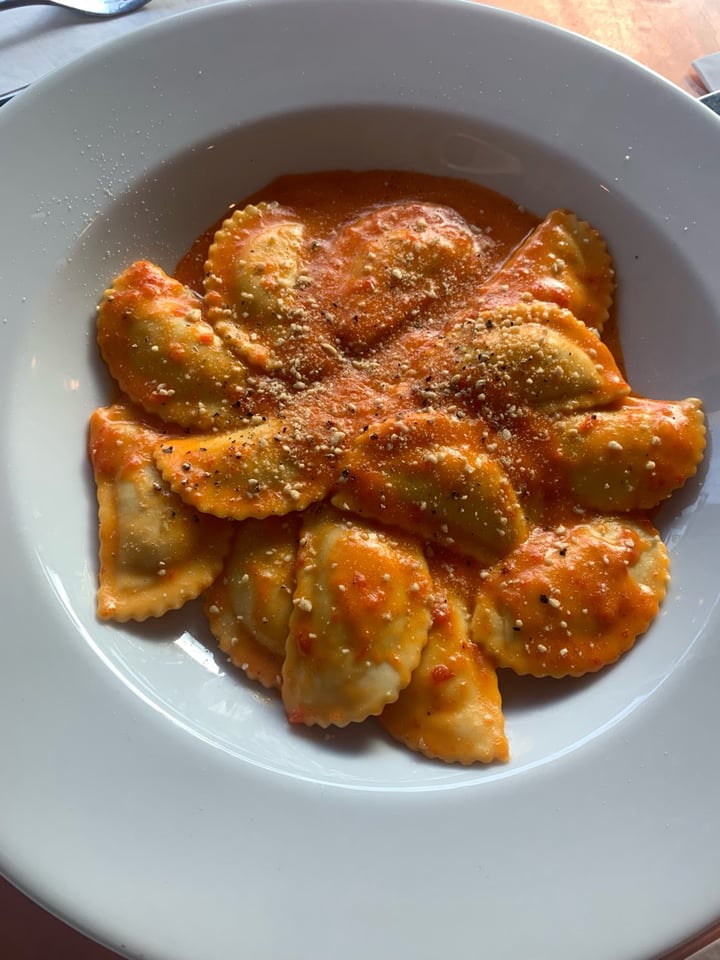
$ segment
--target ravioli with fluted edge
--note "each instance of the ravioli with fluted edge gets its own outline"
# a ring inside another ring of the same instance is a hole
[[[544,303],[522,303],[507,307],[496,307],[449,330],[441,348],[451,350],[452,358],[448,363],[448,388],[456,393],[463,392],[467,401],[481,411],[486,405],[497,413],[514,404],[564,412],[607,404],[628,394],[630,389],[609,350],[596,334],[566,309]]]
[[[196,294],[151,263],[140,261],[127,268],[106,291],[98,310],[98,341],[103,358],[122,391],[134,402],[165,421],[193,428],[215,428],[239,421],[239,398],[245,393],[245,371],[243,366],[223,348],[223,344],[203,315],[202,302]]]
[[[560,524],[550,529],[537,526],[511,557],[489,569],[476,602],[470,634],[473,640],[485,649],[499,666],[509,667],[517,673],[556,677],[581,676],[616,661],[651,624],[665,595],[668,576],[667,552],[656,530],[648,523],[642,524],[628,517],[598,516],[570,526]]]
[[[553,434],[558,444],[557,454],[559,469],[567,479],[573,497],[584,507],[608,511],[650,509],[668,497],[696,472],[705,444],[705,425],[701,402],[695,398],[679,401],[655,401],[637,397],[627,397],[622,403],[561,419],[553,427]]]
[[[434,758],[466,764],[508,759],[508,750],[496,666],[481,644],[473,642],[470,633],[471,604],[448,576],[442,565],[433,570],[436,593],[428,639],[409,685],[397,701],[387,706],[381,716],[381,723],[390,734],[412,749]]]
[[[103,619],[142,621],[180,607],[210,586],[221,571],[231,532],[229,528],[215,517],[199,513],[170,490],[164,482],[154,462],[153,450],[161,434],[128,405],[117,404],[94,411],[90,423],[90,453],[97,490],[99,509],[100,558],[98,604],[98,615]]]
[[[523,541],[527,534],[526,521],[512,485],[498,460],[483,449],[487,433],[482,422],[455,419],[442,413],[419,413],[371,424],[350,444],[332,502],[341,510],[371,517],[400,526],[426,540],[488,561],[506,554]]]
[[[614,264],[602,235],[572,212],[556,209],[541,220],[501,195],[469,182],[415,173],[379,170],[292,175],[274,180],[198,238],[172,273],[144,259],[130,265],[106,287],[98,309],[98,344],[118,392],[91,416],[89,443],[99,506],[100,561],[97,612],[100,619],[145,620],[200,597],[210,633],[222,654],[250,680],[276,692],[290,722],[325,729],[376,719],[394,741],[432,760],[463,764],[505,762],[513,739],[502,701],[504,671],[536,678],[580,677],[619,660],[650,627],[668,590],[671,560],[653,518],[655,509],[697,473],[705,448],[705,419],[699,398],[653,400],[634,393],[617,348]]]
[[[548,215],[515,251],[482,292],[481,303],[490,306],[528,302],[552,303],[567,309],[584,325],[601,333],[610,316],[615,286],[614,270],[607,247],[598,232],[570,211],[556,210]]]
[[[244,671],[249,678],[260,681],[267,688],[279,688],[295,587],[295,573],[300,523],[298,513],[287,516],[272,516],[262,520],[252,519],[233,525],[233,540],[223,571],[204,594],[204,609],[211,630],[229,660]]]
[[[384,706],[397,700],[401,691],[407,686],[428,638],[432,584],[421,543],[405,534],[325,507],[305,517],[297,560],[297,582],[288,632],[282,678],[282,697],[291,723],[344,726],[380,714]]]

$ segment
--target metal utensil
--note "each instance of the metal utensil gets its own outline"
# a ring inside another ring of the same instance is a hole
[[[73,10],[85,15],[104,18],[120,16],[132,12],[147,4],[151,0],[0,0],[0,11],[10,9],[34,5],[49,5],[61,7]]]
[[[148,4],[151,0],[0,0],[0,11],[15,8],[36,5],[48,5],[62,7],[91,17],[100,18],[118,17],[132,12]],[[26,89],[28,85],[24,85],[0,94],[0,107]]]
[[[27,88],[28,85],[23,85],[23,86],[7,91],[0,96],[0,106],[5,104],[15,96],[20,93]]]
[[[712,110],[720,117],[720,91],[716,91],[700,97],[699,100]]]

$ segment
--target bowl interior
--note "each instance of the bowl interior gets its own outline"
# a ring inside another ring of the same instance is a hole
[[[673,583],[662,613],[650,631],[618,665],[581,681],[543,681],[501,677],[513,761],[504,768],[461,770],[417,758],[390,742],[374,723],[335,733],[289,730],[277,698],[246,682],[220,655],[196,604],[153,623],[123,627],[100,624],[94,614],[97,542],[94,488],[86,458],[84,422],[94,407],[108,402],[108,382],[94,344],[94,307],[106,283],[135,258],[149,258],[170,271],[193,240],[229,207],[279,174],[326,169],[400,168],[471,179],[509,196],[541,216],[556,206],[569,207],[600,230],[608,240],[617,270],[619,321],[629,380],[637,392],[666,400],[701,395],[712,421],[720,404],[720,380],[714,360],[720,346],[720,324],[703,276],[651,216],[622,191],[564,153],[528,136],[445,110],[356,105],[279,114],[234,128],[180,151],[136,175],[102,202],[86,229],[39,287],[22,341],[21,359],[10,375],[11,404],[15,410],[42,411],[49,455],[66,466],[54,476],[51,491],[41,476],[32,476],[14,493],[16,516],[27,532],[37,581],[45,581],[66,613],[70,644],[90,646],[111,670],[110,684],[123,682],[171,721],[214,747],[281,774],[345,786],[384,790],[442,788],[513,776],[574,749],[608,729],[655,694],[703,634],[717,588],[698,544],[709,544],[714,533],[707,521],[707,467],[661,510],[658,521],[671,550]],[[11,425],[11,449],[21,460],[29,447],[22,426]]]

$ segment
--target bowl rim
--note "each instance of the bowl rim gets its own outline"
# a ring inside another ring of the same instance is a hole
[[[175,44],[196,60],[180,66],[164,64],[168,74],[157,72],[157,87],[165,101],[170,103],[169,120],[155,129],[161,146],[146,150],[156,164],[163,151],[172,158],[184,135],[179,117],[179,95],[169,89],[174,81],[186,92],[190,89],[190,72],[202,60],[191,52],[191,37],[199,32],[215,40],[246,23],[254,30],[268,31],[274,25],[289,52],[291,29],[301,30],[300,10],[317,25],[333,23],[332,30],[359,31],[356,37],[370,37],[369,19],[384,20],[385,29],[397,38],[400,28],[393,17],[406,17],[412,8],[415,25],[424,21],[425,30],[438,29],[441,22],[457,44],[474,16],[485,33],[509,36],[527,53],[525,38],[531,33],[539,48],[532,65],[539,69],[542,55],[553,50],[571,72],[583,61],[589,76],[583,84],[590,89],[593,79],[602,78],[613,106],[619,139],[632,128],[633,114],[622,94],[623,81],[630,84],[640,112],[653,100],[654,131],[648,151],[663,142],[658,117],[669,127],[671,117],[677,121],[677,140],[694,143],[697,154],[694,166],[682,173],[686,180],[694,171],[699,183],[710,183],[707,151],[720,145],[720,127],[713,116],[672,84],[617,52],[558,28],[517,14],[477,4],[470,0],[364,0],[361,6],[349,0],[245,0],[215,4],[178,14],[112,40],[45,78],[15,103],[6,105],[0,118],[0,133],[5,133],[10,145],[10,165],[14,175],[20,171],[20,143],[28,143],[39,150],[49,137],[68,149],[77,136],[62,132],[62,123],[56,116],[62,104],[74,99],[72,123],[81,125],[83,104],[88,109],[92,98],[85,85],[94,81],[93,95],[107,96],[111,77],[120,73],[121,61],[127,57],[136,64],[160,46],[164,54]],[[43,876],[50,854],[35,847],[30,855],[27,846],[18,841],[17,826],[23,791],[13,786],[12,797],[0,802],[1,861],[4,869],[17,885],[75,926],[111,945],[117,952],[135,951],[155,957],[170,956],[160,934],[172,921],[167,909],[188,909],[188,899],[178,902],[179,893],[170,894],[166,905],[156,904],[157,916],[151,916],[149,910],[125,904],[115,916],[98,914],[99,896],[106,903],[130,880],[129,865],[123,865],[114,884],[99,868],[96,860],[98,849],[106,856],[120,854],[118,839],[103,838],[94,825],[85,836],[85,849],[77,849],[77,865],[60,890],[57,863]],[[75,777],[84,768],[86,772],[85,788],[91,789],[96,800],[106,797],[111,784],[119,790],[121,775],[139,777],[139,782],[152,783],[158,764],[155,745],[162,744],[164,753],[161,768],[166,779],[159,792],[165,802],[189,789],[182,774],[189,768],[210,770],[217,795],[231,795],[237,788],[237,771],[232,759],[215,751],[210,757],[202,741],[191,741],[156,710],[148,711],[126,687],[114,692],[113,708],[130,722],[124,740],[117,724],[106,718],[97,726],[92,753],[98,749],[100,736],[109,736],[118,770],[107,769],[107,763],[95,755],[91,764],[74,757]],[[414,850],[412,839],[435,809],[430,792],[403,798],[402,805],[395,796],[338,796],[331,790],[335,807],[327,813],[325,827],[337,837],[342,834],[343,824],[355,817],[371,826],[383,822],[386,833],[392,828],[407,850]],[[82,729],[83,715],[92,709],[94,716],[103,709],[102,696],[108,684],[108,667],[99,660],[88,661],[76,651],[69,660],[77,670],[76,679],[67,681],[78,703],[62,705],[57,719],[58,731],[48,735],[59,750],[60,734]],[[287,798],[280,797],[276,778],[266,771],[256,770],[244,774],[247,787],[254,795],[255,818],[269,830],[271,823],[285,819]],[[647,761],[648,769],[639,771],[627,755],[609,775],[614,787],[608,793],[619,810],[623,808],[622,782],[634,779],[637,796],[646,798],[664,782],[663,765],[659,757]],[[58,778],[56,786],[67,804],[73,797],[73,782],[59,773],[56,764],[49,765],[47,749],[38,746],[43,730],[37,718],[32,719],[25,699],[14,690],[6,700],[5,717],[22,717],[32,746],[31,760],[44,758],[46,770],[53,770]],[[597,764],[606,763],[607,742],[591,745],[576,766],[566,758],[557,760],[557,782],[568,790],[582,778],[598,787]],[[701,258],[708,264],[707,243],[710,237],[709,198],[693,199],[693,209],[686,216],[696,219],[698,227],[684,241],[686,259]],[[697,889],[693,890],[695,902],[693,913],[684,923],[674,923],[678,942],[693,934],[699,925],[717,924],[712,928],[720,931],[717,903],[712,908],[713,890],[707,886],[703,897]],[[682,669],[698,686],[697,703],[693,706],[675,689],[673,693],[685,707],[692,707],[696,720],[702,716],[719,718],[717,707],[711,715],[708,677],[703,678],[701,665],[691,656]],[[97,172],[98,156],[88,161],[77,155],[63,172],[63,180],[56,197],[77,186],[77,178],[94,174],[95,180],[89,199],[99,196],[108,185]],[[473,97],[457,82],[452,86],[460,111],[495,110],[500,95],[488,84],[481,97]],[[299,819],[317,833],[319,826],[312,818],[316,789],[300,782],[293,787],[292,798]],[[10,769],[37,788],[42,781],[41,766],[34,772],[28,771],[28,756],[9,735],[7,742]],[[13,185],[0,190],[11,210],[9,223],[53,198],[38,187],[33,200],[12,195]],[[660,226],[667,217],[676,225],[679,241],[682,204],[674,197],[659,193],[648,215]],[[319,67],[306,66],[307,89],[290,91],[272,88],[273,108],[286,96],[294,105],[311,95],[307,90],[321,90],[323,75]],[[548,781],[548,773],[539,770],[527,775],[527,782],[538,805],[546,807],[547,826],[555,789]],[[0,272],[11,283],[11,270],[20,269],[26,243],[35,242],[40,234],[36,225],[20,231],[23,249],[11,250]],[[686,797],[688,784],[708,772],[698,770],[686,759],[675,766],[676,774],[683,770],[685,785],[668,786],[668,798]],[[521,819],[524,807],[507,785],[499,785],[492,790],[492,808],[502,804]],[[631,929],[623,946],[629,958],[658,945],[641,930]],[[126,169],[114,169],[121,190],[133,181],[142,159],[142,145],[135,144]],[[422,102],[443,107],[444,98],[433,99],[428,89],[410,89],[409,85],[402,98],[411,110]],[[13,560],[3,555],[2,597],[8,609],[12,607]],[[48,238],[45,251],[37,254],[41,269],[54,270],[60,244]],[[8,667],[7,677],[23,677],[26,665],[17,654],[7,651],[2,655]],[[447,794],[444,799],[460,821],[470,816],[469,800]],[[214,808],[209,798],[196,788],[186,800],[189,811]],[[21,323],[9,323],[5,332],[9,353],[18,348],[23,336]],[[358,841],[352,845],[354,855],[365,865],[366,875],[371,877],[372,863],[366,859],[373,844],[366,836],[367,850]],[[27,617],[27,625],[41,631],[49,604],[42,602]],[[584,151],[589,165],[593,149],[602,147],[600,133],[588,126]],[[511,103],[502,121],[511,129],[528,104]],[[206,872],[213,869],[208,850],[202,851],[199,846],[200,826],[192,848]],[[707,275],[703,281],[715,303],[720,302],[720,277]],[[624,736],[639,735],[637,718],[628,722],[623,734],[614,733],[611,742],[617,748]],[[274,869],[292,875],[293,868],[276,849],[270,858]],[[15,543],[21,536],[12,517],[2,519],[3,540],[10,535]],[[140,798],[126,789],[123,798],[127,813],[140,813]],[[670,736],[656,705],[650,705],[645,714],[645,723],[653,721]],[[552,70],[552,96],[556,101],[569,95],[560,88],[559,71]],[[216,945],[230,943],[231,927],[226,922],[218,925]],[[37,157],[25,162],[25,176],[34,177],[44,168]],[[339,97],[346,103],[352,92],[349,81],[343,88],[325,93],[326,98]],[[381,103],[382,85],[376,81],[367,93],[369,103]],[[546,837],[534,850],[535,856],[550,855],[551,849]],[[84,897],[89,884],[108,887],[103,894]],[[46,680],[38,681],[37,692],[51,696],[51,684]],[[564,129],[558,139],[561,151],[571,140],[571,133]],[[177,957],[191,956],[188,944],[176,943]],[[643,174],[630,174],[626,190],[635,189]],[[110,122],[121,123],[120,115],[113,112],[120,101],[112,99]],[[556,944],[553,957],[562,960],[568,945]],[[207,126],[223,129],[220,109]],[[599,822],[611,823],[608,813],[594,807]],[[130,934],[125,923],[129,915],[135,916],[136,925]],[[478,870],[474,880],[487,891],[487,876],[483,881]],[[717,790],[718,778],[706,779],[706,786]],[[327,931],[325,942],[328,947],[338,930]],[[117,143],[111,129],[108,134],[108,150]],[[262,856],[259,844],[251,847],[257,862]],[[30,318],[29,308],[17,310],[17,316]],[[620,170],[623,162],[619,156],[609,165]],[[413,24],[413,36],[420,40],[421,29]],[[457,920],[457,913],[451,910],[446,915],[447,920]],[[568,811],[567,794],[558,806]],[[435,49],[436,61],[449,56]],[[392,878],[400,880],[392,865],[388,869]],[[226,39],[223,52],[231,51],[233,45]],[[337,51],[330,57],[333,64],[341,58]],[[13,480],[2,467],[6,485]],[[300,924],[302,918],[290,909],[291,916]],[[352,62],[353,69],[360,69],[358,56]],[[695,840],[699,841],[701,824],[697,824]],[[607,861],[603,867],[609,879],[610,865]],[[106,779],[102,785],[96,782],[99,773]],[[678,191],[689,190],[683,179]],[[678,153],[678,145],[669,145],[668,150]],[[179,869],[180,859],[168,861]],[[174,826],[178,828],[181,822],[175,813]],[[418,53],[427,55],[431,44]],[[48,655],[50,665],[58,654]],[[213,72],[212,81],[224,71]],[[3,433],[9,414],[4,414]],[[393,102],[399,102],[396,88]],[[696,804],[696,814],[704,805]],[[64,849],[59,843],[54,852]],[[246,113],[242,122],[250,122]],[[385,81],[391,71],[386,68]],[[70,169],[75,162],[79,170]],[[127,85],[135,88],[135,80]],[[531,67],[524,65],[530,75]]]

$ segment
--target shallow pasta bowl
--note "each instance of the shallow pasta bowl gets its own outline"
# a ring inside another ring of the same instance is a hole
[[[720,146],[720,124],[708,110],[627,59],[552,27],[461,0],[269,0],[213,5],[137,32],[59,71],[7,106],[0,117],[3,144],[0,362],[2,389],[2,574],[0,863],[11,879],[70,922],[128,955],[184,960],[242,955],[255,958],[435,956],[440,952],[483,951],[493,956],[638,960],[682,943],[720,918],[720,779],[711,740],[720,723],[716,547],[720,526],[713,438],[719,404],[720,277],[712,250],[720,206],[713,160]],[[275,701],[245,686],[207,646],[199,619],[183,612],[153,626],[119,628],[98,624],[94,610],[97,547],[94,497],[86,454],[86,418],[108,393],[94,344],[94,309],[105,284],[131,260],[146,256],[167,268],[226,207],[281,173],[341,167],[414,169],[477,180],[541,214],[555,207],[569,207],[604,232],[616,262],[624,354],[631,381],[639,392],[670,399],[699,395],[709,415],[710,446],[702,471],[658,516],[674,569],[670,594],[650,634],[615,668],[551,696],[519,696],[507,717],[514,758],[507,765],[458,770],[403,753],[381,737],[291,735]]]

